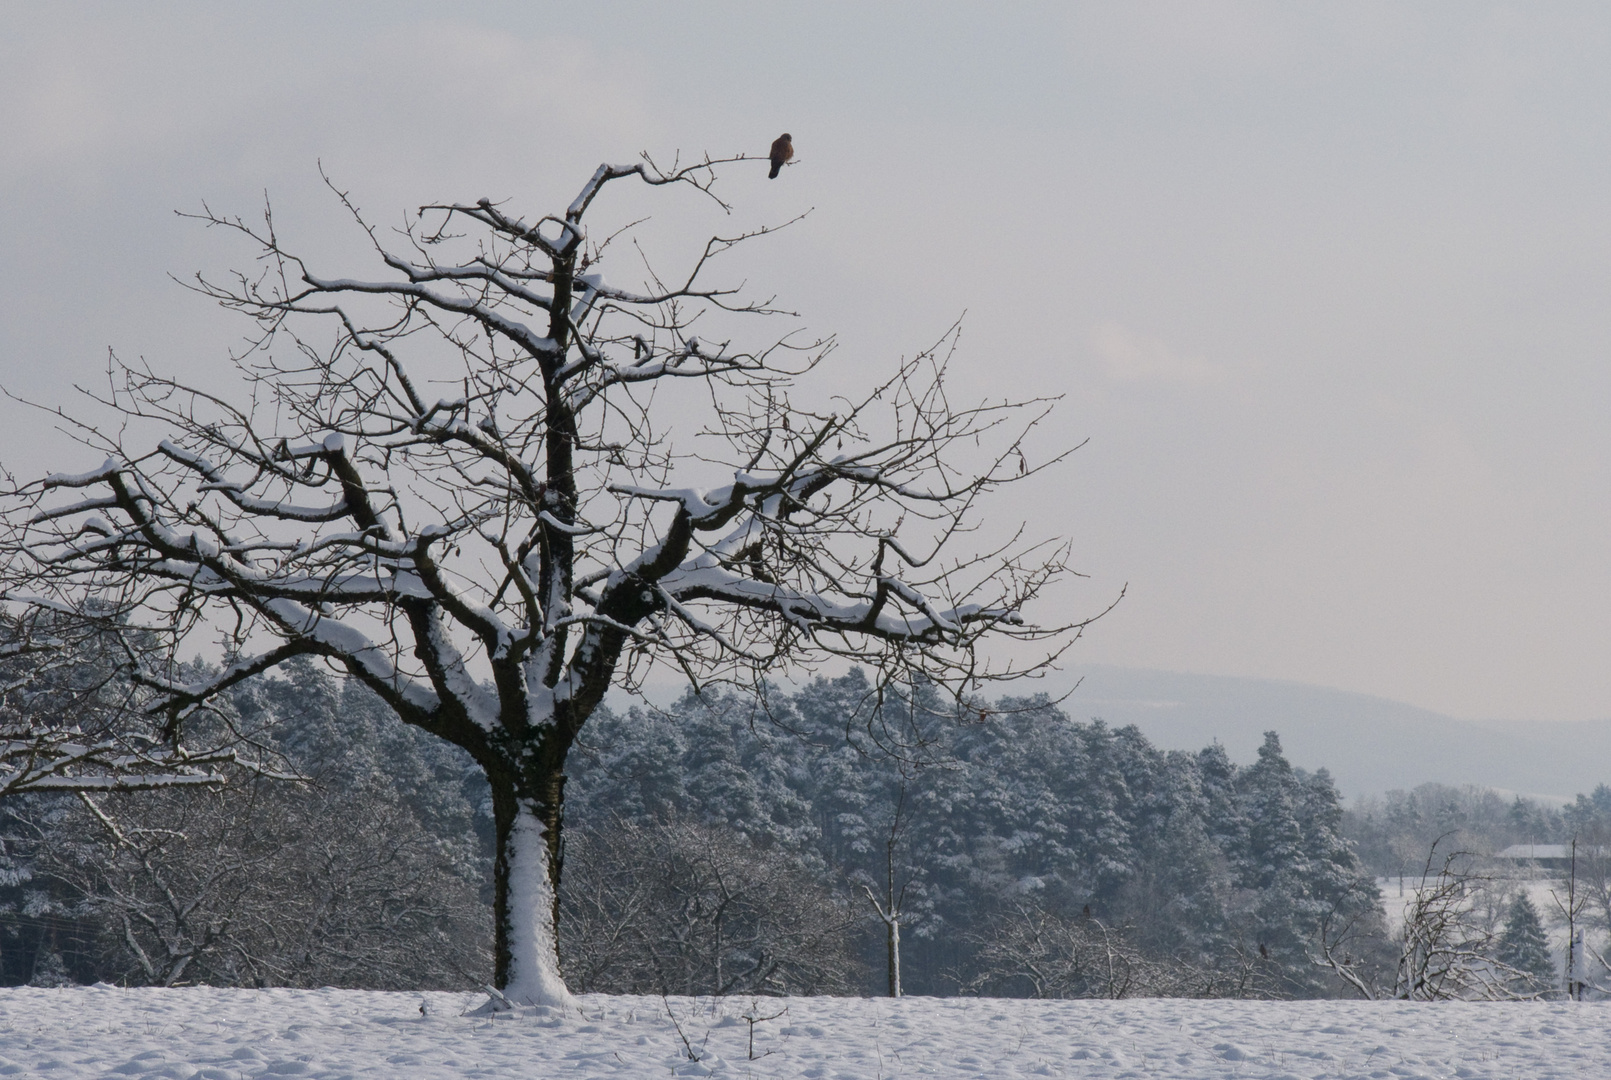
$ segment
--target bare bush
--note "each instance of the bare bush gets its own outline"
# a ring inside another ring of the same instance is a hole
[[[856,920],[848,904],[791,854],[759,847],[735,830],[685,822],[648,825],[617,822],[571,832],[562,894],[561,947],[567,981],[581,991],[676,994],[822,994],[855,992],[863,976],[851,941]]]
[[[1001,914],[992,933],[982,941],[976,957],[978,973],[969,988],[1003,995],[1042,998],[1117,998],[1165,996],[1220,996],[1248,982],[1247,972],[1217,973],[1206,971],[1185,960],[1150,954],[1137,944],[1129,928],[1111,925],[1085,910],[1075,916],[1025,902]]]
[[[79,897],[77,911],[103,926],[104,972],[118,981],[165,986],[184,984],[314,987],[328,985],[384,989],[465,988],[481,984],[490,965],[490,926],[474,883],[453,872],[451,859],[389,791],[378,788],[332,791],[273,781],[239,779],[222,790],[157,792],[136,797],[84,797],[78,815],[56,823],[52,842],[43,845],[38,870],[70,885]]]
[[[1418,881],[1411,887],[1402,922],[1392,941],[1397,955],[1386,978],[1348,954],[1350,941],[1356,951],[1362,951],[1348,924],[1325,923],[1319,939],[1316,961],[1332,969],[1346,983],[1367,999],[1384,998],[1417,1001],[1534,999],[1547,993],[1530,972],[1520,970],[1500,958],[1500,927],[1509,903],[1506,882],[1476,870],[1472,854],[1463,850],[1439,854],[1440,839],[1432,843]]]

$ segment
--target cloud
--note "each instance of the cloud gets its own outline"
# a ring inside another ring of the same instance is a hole
[[[1133,331],[1117,323],[1109,321],[1098,325],[1089,335],[1090,346],[1109,378],[1120,381],[1141,381],[1171,383],[1200,384],[1221,381],[1226,375],[1225,369],[1200,356],[1178,352],[1162,341]]]

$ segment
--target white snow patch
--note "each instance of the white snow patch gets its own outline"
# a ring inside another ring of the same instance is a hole
[[[750,1077],[1113,1077],[1126,1075],[1193,1078],[1512,1077],[1611,1077],[1611,1042],[1604,1038],[1611,1005],[1559,1003],[1216,1002],[1171,1000],[1049,1002],[961,998],[797,998],[754,1000],[581,996],[567,1008],[523,1008],[491,1015],[469,1015],[485,995],[324,990],[121,989],[102,987],[0,990],[0,1076],[240,1078],[287,1076],[453,1080],[472,1077],[643,1077],[676,1075]],[[785,1016],[755,1024],[752,1059],[745,1016],[768,1016],[787,1008]]]

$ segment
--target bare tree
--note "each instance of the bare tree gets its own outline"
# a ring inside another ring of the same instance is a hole
[[[1567,902],[1563,905],[1558,894],[1551,893],[1557,912],[1564,915],[1568,909],[1575,911],[1568,929],[1569,949],[1568,959],[1572,967],[1572,973],[1579,984],[1578,995],[1586,988],[1601,994],[1611,993],[1607,988],[1607,976],[1611,974],[1611,967],[1590,939],[1590,929],[1605,933],[1611,930],[1611,848],[1605,826],[1597,823],[1581,831],[1574,839],[1577,843],[1573,852]],[[1591,958],[1596,962],[1592,966],[1586,962]]]
[[[490,933],[476,900],[477,886],[454,872],[447,857],[391,791],[334,789],[240,777],[219,789],[165,791],[133,797],[81,795],[82,812],[56,824],[38,862],[39,871],[68,885],[79,897],[75,909],[103,926],[104,969],[109,977],[154,985],[356,986],[391,989],[459,989],[477,986]]]
[[[1581,837],[1583,843],[1577,848],[1574,872],[1574,892],[1582,895],[1573,897],[1586,909],[1580,920],[1603,932],[1611,931],[1611,848],[1606,845],[1607,838],[1603,830],[1595,830]]]
[[[637,823],[616,821],[571,831],[568,843],[570,868],[563,891],[561,942],[571,979],[589,991],[673,994],[813,994],[854,992],[861,978],[851,944],[852,919],[847,905],[791,853],[760,847],[731,829],[686,822]]]
[[[882,902],[870,885],[862,884],[863,891],[885,929],[888,997],[902,997],[900,946],[900,933],[903,920],[906,916],[905,903],[911,880],[909,875],[897,885],[897,851],[910,817],[906,813],[907,781],[902,763],[901,777],[897,785],[896,797],[884,846],[883,880],[880,884],[883,895]]]
[[[1553,888],[1550,893],[1551,899],[1561,921],[1566,927],[1568,939],[1565,974],[1565,989],[1568,999],[1580,1000],[1588,979],[1585,954],[1586,936],[1582,925],[1584,912],[1590,901],[1592,890],[1580,890],[1578,885],[1579,837],[1575,833],[1570,842],[1570,855],[1565,900]]]
[[[1072,916],[1034,903],[1022,903],[1006,911],[982,943],[975,961],[979,970],[972,987],[999,993],[1024,993],[1033,998],[1120,998],[1144,996],[1216,996],[1216,977],[1172,958],[1147,955],[1123,927],[1111,925],[1088,911]]]
[[[831,348],[790,331],[756,348],[735,343],[746,319],[785,312],[706,281],[732,250],[770,229],[711,238],[675,279],[646,270],[640,286],[608,281],[600,269],[612,236],[589,233],[590,212],[605,189],[622,181],[711,197],[720,160],[664,169],[647,160],[599,168],[564,211],[528,220],[488,200],[422,207],[388,248],[346,199],[385,269],[380,277],[323,276],[283,244],[268,213],[260,226],[207,212],[201,220],[253,244],[260,271],[194,287],[256,321],[258,333],[234,360],[246,384],[239,404],[112,358],[105,397],[120,422],[73,428],[105,464],[14,488],[0,541],[0,587],[17,608],[67,610],[127,636],[134,627],[166,645],[167,661],[139,658],[134,674],[170,738],[221,692],[296,655],[320,655],[364,683],[406,720],[465,749],[488,775],[495,819],[495,982],[517,1003],[567,1001],[554,944],[566,752],[613,682],[633,686],[658,662],[700,683],[713,678],[756,680],[783,664],[837,658],[964,693],[980,679],[1015,673],[977,651],[987,634],[1040,642],[1043,657],[1067,647],[1078,627],[1032,627],[1021,612],[1063,568],[1063,549],[1010,539],[984,553],[964,547],[982,494],[1029,473],[1023,437],[1045,414],[1045,402],[952,407],[943,378],[951,336],[859,395],[794,405],[795,385]],[[206,678],[180,678],[172,658],[221,634],[233,660]],[[151,446],[133,440],[153,423],[169,433]]]

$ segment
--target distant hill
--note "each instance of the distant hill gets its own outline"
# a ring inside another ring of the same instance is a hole
[[[1567,800],[1611,779],[1611,720],[1580,722],[1518,722],[1462,720],[1384,698],[1290,682],[1087,665],[1066,674],[1068,682],[1083,675],[1083,682],[1063,703],[1064,711],[1078,720],[1100,717],[1113,726],[1134,724],[1162,749],[1198,749],[1217,739],[1238,763],[1252,760],[1266,730],[1276,730],[1291,763],[1309,769],[1328,767],[1346,798],[1410,787],[1429,781],[1487,786],[1551,800]]]

